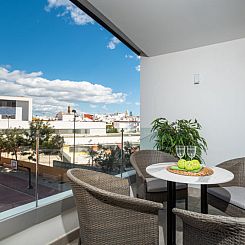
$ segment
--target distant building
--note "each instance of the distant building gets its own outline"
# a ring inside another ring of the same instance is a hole
[[[32,98],[22,97],[4,96],[0,96],[0,129],[15,128],[20,128],[18,127],[25,128],[29,128],[29,124],[32,120]]]
[[[94,136],[105,136],[106,134],[106,122],[96,122],[91,119],[93,119],[90,114],[85,114],[82,116],[76,115],[75,118],[75,125],[76,141],[76,145],[78,145],[84,143],[84,139],[87,138],[86,143],[89,143],[90,138],[87,137]],[[49,123],[55,130],[56,133],[59,134],[64,137],[65,144],[69,145],[73,145],[74,129],[74,112],[73,114],[70,106],[68,106],[68,108],[67,112],[59,112],[56,116],[56,120],[50,120]]]
[[[62,121],[74,121],[74,116],[75,115],[62,112],[59,112],[56,116],[57,120]]]
[[[106,123],[104,122],[86,122],[76,121],[75,124],[75,128],[76,136],[77,140],[76,143],[79,144],[79,142],[78,138],[87,136],[97,136],[106,135]],[[72,144],[73,140],[74,124],[74,122],[70,121],[65,121],[58,120],[54,121],[49,121],[50,126],[52,126],[55,130],[55,132],[63,136],[66,144]]]
[[[69,106],[68,105],[67,112],[60,112],[56,114],[56,120],[67,121],[65,122],[70,121],[74,121],[74,113],[72,111],[71,107]],[[83,121],[83,117],[78,115],[77,114],[76,112],[76,121]]]
[[[133,133],[140,132],[140,121],[129,121],[123,120],[125,121],[113,121],[115,122],[113,124],[114,128],[118,129],[119,132],[122,129],[124,129],[125,132],[131,132]]]

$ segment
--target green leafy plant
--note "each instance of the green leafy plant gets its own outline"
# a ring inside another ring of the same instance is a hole
[[[7,129],[4,131],[5,139],[5,149],[7,153],[12,153],[13,156],[15,156],[15,160],[18,160],[18,153],[20,150],[21,146],[25,145],[26,141],[25,137],[24,136],[24,129],[16,128],[12,129]]]
[[[64,138],[58,134],[55,133],[55,129],[47,122],[43,122],[42,120],[35,120],[37,121],[32,121],[30,124],[30,129],[26,131],[25,130],[26,146],[30,146],[29,147],[28,151],[22,151],[22,155],[29,155],[28,159],[31,160],[36,161],[35,155],[36,153],[36,134],[38,130],[39,132],[39,151],[40,153],[49,154],[54,154],[60,152],[60,150],[63,146],[64,142]]]
[[[177,120],[174,122],[170,122],[165,118],[156,118],[152,123],[152,127],[153,137],[155,140],[155,146],[157,150],[163,151],[172,155],[176,157],[176,145],[182,145],[186,146],[191,145],[196,146],[197,148],[195,159],[198,159],[199,161],[203,161],[201,155],[202,157],[202,152],[206,152],[207,148],[207,144],[205,139],[201,136],[199,132],[201,129],[201,125],[196,120]],[[188,158],[186,154],[185,159]]]
[[[1,160],[2,154],[6,149],[6,142],[7,144],[5,136],[3,133],[3,132],[0,131],[0,162]]]

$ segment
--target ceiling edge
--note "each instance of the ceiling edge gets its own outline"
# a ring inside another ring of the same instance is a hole
[[[121,31],[108,19],[99,11],[91,4],[86,0],[70,0],[70,1],[83,11],[101,25],[116,37],[135,53],[140,56],[146,56],[147,58],[147,55],[136,45]]]

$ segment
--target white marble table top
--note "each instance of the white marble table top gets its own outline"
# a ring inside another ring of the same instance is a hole
[[[149,166],[146,168],[146,172],[150,175],[156,178],[162,179],[167,181],[178,182],[178,183],[195,184],[199,185],[206,184],[206,185],[213,184],[218,184],[225,183],[231,181],[234,177],[233,173],[229,171],[222,168],[216,167],[210,167],[214,172],[212,175],[208,176],[187,176],[175,174],[168,171],[167,168],[170,165],[176,164],[172,162],[167,162],[169,163],[161,163],[153,164]]]

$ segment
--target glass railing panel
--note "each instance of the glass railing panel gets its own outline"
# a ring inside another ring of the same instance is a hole
[[[133,169],[130,163],[130,155],[139,149],[140,133],[136,132],[120,132],[101,133],[99,129],[91,128],[89,132],[99,132],[92,134],[84,134],[85,130],[81,130],[80,133],[70,134],[74,130],[70,129],[61,132],[63,133],[58,135],[63,138],[63,143],[58,145],[56,141],[46,147],[47,143],[42,140],[43,136],[39,136],[39,146],[37,151],[36,146],[36,139],[28,145],[20,145],[17,149],[17,155],[14,155],[13,152],[3,152],[0,167],[0,180],[1,188],[5,194],[1,196],[0,212],[35,201],[33,205],[38,206],[40,200],[71,189],[66,176],[67,170],[73,168],[89,169],[123,177],[123,173],[130,171]],[[52,149],[51,146],[60,146]],[[53,137],[59,134],[53,133]],[[57,137],[58,141],[61,138]]]
[[[0,173],[0,187],[1,191],[0,202],[0,213],[10,209],[29,203],[35,201],[35,175],[34,173],[35,167],[32,169],[30,165],[26,164],[19,159],[20,154],[17,152],[17,158],[11,154],[6,152],[2,152],[1,156]]]

